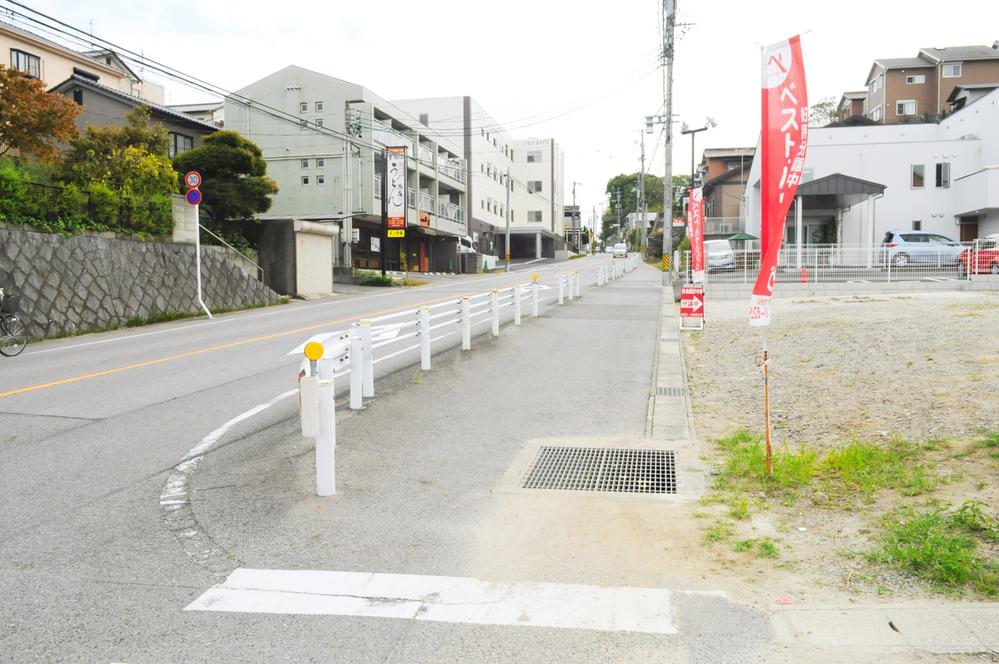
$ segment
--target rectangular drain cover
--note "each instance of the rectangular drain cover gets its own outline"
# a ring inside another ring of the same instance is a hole
[[[675,459],[673,450],[593,448],[542,446],[524,478],[521,488],[559,490],[651,494],[676,494],[677,487]]]
[[[656,394],[658,396],[671,396],[680,397],[685,396],[686,392],[685,388],[673,387],[658,387]]]
[[[679,342],[679,341],[678,337],[661,337],[661,341],[664,342]]]

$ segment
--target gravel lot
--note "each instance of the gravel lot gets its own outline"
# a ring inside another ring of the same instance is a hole
[[[942,438],[961,440],[975,437],[979,427],[999,428],[999,294],[954,293],[896,296],[842,297],[775,301],[773,321],[769,330],[771,416],[776,445],[806,443],[826,448],[856,438],[872,441],[895,435],[914,441]],[[696,424],[700,438],[708,441],[742,428],[755,432],[763,431],[762,371],[754,364],[765,339],[761,329],[747,326],[748,301],[708,302],[708,318],[704,331],[684,334],[684,346]]]

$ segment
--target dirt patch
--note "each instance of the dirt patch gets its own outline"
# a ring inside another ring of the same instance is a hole
[[[994,516],[999,505],[999,461],[976,443],[985,431],[999,428],[999,296],[951,293],[888,297],[831,298],[779,302],[766,341],[770,352],[771,406],[775,446],[782,450],[807,445],[821,454],[859,440],[886,445],[897,439],[920,445],[920,462],[930,469],[925,487],[916,491],[882,490],[871,496],[830,500],[818,484],[791,500],[761,493],[704,505],[698,513],[703,531],[720,536],[704,544],[716,573],[759,586],[764,595],[815,598],[815,594],[865,593],[900,598],[933,596],[936,591],[904,574],[869,562],[866,554],[876,547],[883,515],[903,505],[924,508],[973,500],[984,502]],[[704,331],[684,335],[684,347],[696,426],[710,461],[720,465],[723,454],[710,443],[740,429],[762,434],[762,374],[755,362],[764,340],[762,331],[748,327],[745,302],[713,303]],[[761,541],[772,542],[780,555],[773,554]],[[996,559],[997,550],[987,546],[984,554]]]

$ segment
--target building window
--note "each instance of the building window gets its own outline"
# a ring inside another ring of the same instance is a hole
[[[480,201],[482,210],[483,209],[486,209],[486,204],[484,200],[482,201]]]
[[[935,184],[937,188],[950,188],[950,164],[947,162],[936,163],[935,172]]]
[[[308,103],[306,102],[300,102],[300,112],[304,113],[308,111]]]
[[[528,193],[537,193],[542,191],[542,181],[527,181],[527,187]]]
[[[528,151],[527,156],[527,163],[538,163],[542,162],[543,158],[543,151]]]
[[[40,57],[20,50],[11,49],[11,64],[12,68],[33,78],[41,79],[40,68]]]
[[[168,136],[169,138],[169,147],[168,152],[171,159],[182,152],[193,148],[193,138],[189,136],[184,135],[171,132]]]
[[[896,102],[896,115],[903,116],[914,116],[917,112],[917,102],[914,100],[900,100]]]
[[[484,173],[486,172],[486,168],[485,164],[480,164],[480,169],[482,173]]]
[[[323,127],[324,125],[324,120],[321,118],[320,118],[316,120],[316,125],[319,127]]]
[[[316,179],[317,185],[324,185],[325,183],[325,175],[319,174],[321,175],[317,175]]]
[[[301,180],[302,185],[309,185],[310,181],[310,177],[308,176],[303,176],[302,175]]]
[[[322,101],[319,101],[315,102],[315,108],[316,112],[322,112],[324,109],[324,102]]]
[[[79,88],[73,90],[73,101],[79,105],[83,105],[83,90]]]
[[[880,121],[882,116],[882,107],[878,104],[871,112],[870,116],[873,121]]]
[[[512,162],[514,158],[514,153],[513,149],[510,149],[509,156],[509,158]]]
[[[485,136],[485,133],[484,128],[480,128],[480,136]]]
[[[323,168],[325,163],[323,158],[319,158],[317,159],[316,160],[316,167],[319,168]]]
[[[914,220],[912,223],[912,230],[915,231],[920,231],[922,227],[922,222],[919,220]]]
[[[528,210],[528,222],[543,222],[542,214],[544,213],[540,210]]]
[[[925,75],[911,75],[906,77],[906,84],[925,84]]]
[[[302,159],[301,162],[301,167],[304,168],[308,168],[309,166],[309,160],[307,159]]]
[[[956,78],[962,76],[962,63],[949,63],[942,66],[942,76],[945,78]]]
[[[911,165],[911,188],[924,188],[924,165]]]
[[[872,81],[869,85],[869,93],[873,94],[882,88],[883,82],[883,77],[880,75]]]

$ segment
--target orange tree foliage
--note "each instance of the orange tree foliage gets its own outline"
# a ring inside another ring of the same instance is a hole
[[[43,161],[55,161],[59,155],[59,143],[64,142],[77,133],[75,121],[82,108],[62,95],[47,92],[42,81],[28,77],[13,69],[0,65],[0,157],[12,152],[24,157],[34,157]]]

